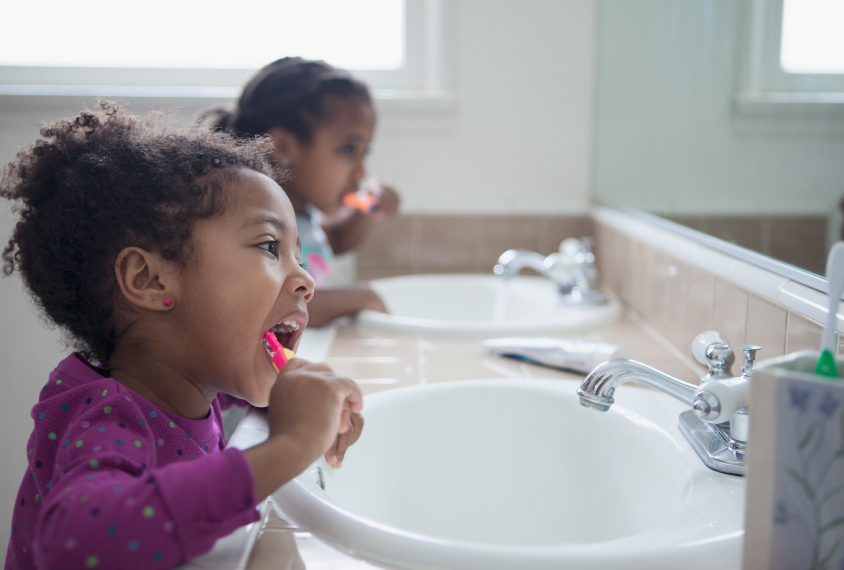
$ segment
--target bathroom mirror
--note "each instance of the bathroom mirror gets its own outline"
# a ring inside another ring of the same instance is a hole
[[[844,33],[844,2],[832,0],[598,0],[597,19],[596,135],[594,189],[597,202],[639,209],[784,263],[823,276],[826,254],[832,242],[842,238],[840,202],[844,193]]]

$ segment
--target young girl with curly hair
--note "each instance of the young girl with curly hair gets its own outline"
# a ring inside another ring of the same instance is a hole
[[[5,568],[172,568],[210,549],[217,539],[258,518],[257,503],[324,454],[336,465],[361,431],[361,394],[352,380],[335,376],[327,366],[293,359],[277,374],[263,341],[269,331],[287,348],[294,349],[308,320],[306,305],[313,293],[313,280],[301,266],[294,211],[266,158],[272,148],[269,139],[240,140],[199,128],[173,128],[159,115],[140,120],[103,101],[102,110],[45,127],[40,140],[22,150],[3,173],[0,196],[12,200],[19,219],[3,255],[5,274],[19,273],[42,312],[65,331],[78,350],[63,360],[48,378],[31,413],[35,426],[26,448],[28,466],[17,497]],[[224,446],[220,408],[226,394],[269,409],[270,436],[266,442],[244,451]]]
[[[379,202],[375,211],[344,206],[344,197],[357,191],[365,176],[364,160],[373,136],[376,117],[369,92],[365,84],[353,78],[347,71],[335,68],[323,62],[288,56],[262,68],[245,87],[234,109],[216,109],[206,112],[202,119],[213,127],[246,138],[268,134],[274,143],[271,156],[274,163],[291,172],[291,178],[284,186],[295,209],[302,246],[303,259],[316,282],[317,291],[311,306],[312,324],[321,324],[338,317],[355,313],[362,309],[387,311],[378,295],[365,283],[344,287],[324,287],[334,254],[352,250],[363,240],[375,222],[384,217],[395,215],[399,202],[398,195],[390,184],[376,180],[364,184],[364,189]]]

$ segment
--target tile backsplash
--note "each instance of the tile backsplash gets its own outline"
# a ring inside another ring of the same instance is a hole
[[[557,249],[564,238],[594,235],[594,222],[588,215],[556,216],[520,215],[507,216],[479,215],[420,215],[414,214],[388,219],[377,224],[358,251],[357,278],[365,280],[396,275],[426,273],[490,272],[501,254],[508,249],[526,249],[547,255]]]
[[[805,349],[818,350],[824,326],[718,276],[641,241],[606,224],[596,222],[597,256],[602,283],[687,356],[691,356],[691,341],[699,332],[709,329],[718,330],[724,334],[735,351],[740,344],[755,344],[763,347],[758,356],[762,360]],[[839,334],[839,355],[844,351],[844,341]],[[736,371],[743,362],[741,355],[737,354]]]
[[[667,219],[720,239],[763,254],[818,274],[823,274],[827,249],[827,216],[801,215],[706,216],[702,215],[693,216],[665,215]]]

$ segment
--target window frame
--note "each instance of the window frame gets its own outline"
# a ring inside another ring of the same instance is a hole
[[[742,62],[738,93],[735,98],[735,110],[739,115],[786,114],[794,117],[839,119],[844,120],[844,74],[789,73],[782,69],[780,59],[783,9],[783,0],[750,0],[744,28],[747,38],[743,45]]]
[[[208,69],[72,67],[0,66],[0,95],[21,95],[74,96],[84,95],[160,97],[189,97],[234,98],[238,96],[243,86],[257,70],[253,69]],[[374,91],[427,92],[443,90],[442,58],[443,0],[405,0],[405,66],[396,70],[351,70],[354,74],[367,82]]]

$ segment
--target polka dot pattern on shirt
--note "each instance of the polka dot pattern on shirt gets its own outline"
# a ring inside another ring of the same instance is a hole
[[[77,363],[74,369],[76,376],[86,377],[82,382],[71,374],[54,377],[39,393],[39,403],[32,409],[35,427],[27,446],[28,469],[20,488],[14,514],[7,556],[7,570],[20,570],[34,567],[35,556],[60,556],[61,563],[38,565],[44,567],[110,568],[115,566],[138,568],[167,568],[179,563],[185,547],[179,543],[185,533],[174,533],[174,522],[162,514],[170,511],[162,503],[157,470],[173,463],[197,465],[197,475],[190,478],[190,487],[204,476],[200,460],[219,453],[224,447],[219,403],[215,400],[211,415],[206,420],[190,420],[172,415],[112,381]],[[254,512],[244,511],[243,504],[249,505],[253,491],[249,476],[245,501],[232,500],[242,524],[254,519]],[[42,533],[36,540],[36,525],[31,523],[40,519],[41,509],[50,504],[49,518],[40,522]],[[216,539],[205,534],[192,540],[208,541]],[[185,501],[189,494],[181,493],[176,499]],[[221,495],[231,495],[229,487]],[[228,535],[235,527],[224,529]]]

